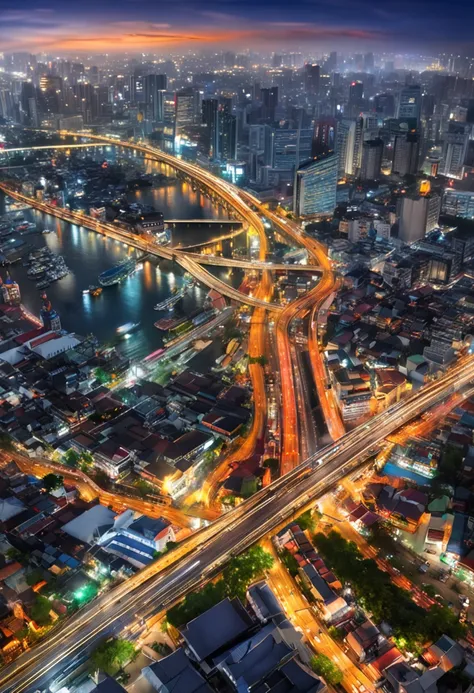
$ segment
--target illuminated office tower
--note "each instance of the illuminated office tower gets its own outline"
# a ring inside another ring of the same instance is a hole
[[[401,120],[406,121],[414,121],[415,127],[419,123],[421,111],[421,87],[418,85],[410,85],[405,87],[400,91],[399,96],[397,117]]]
[[[336,153],[332,151],[315,158],[303,164],[297,169],[295,177],[293,212],[300,217],[323,217],[333,215],[336,205],[337,169],[338,165]]]
[[[331,150],[335,149],[336,120],[333,118],[322,118],[316,121],[314,129],[312,147],[312,155],[317,156]]]
[[[194,91],[191,89],[187,89],[176,93],[175,102],[175,108],[176,106],[175,115],[176,125],[177,131],[184,126],[191,125],[194,123],[194,106],[195,100]]]
[[[441,170],[442,174],[448,177],[458,179],[462,179],[463,175],[463,168],[465,161],[469,143],[469,137],[468,128],[463,124],[453,123],[449,123],[449,128],[443,139],[442,164]]]
[[[155,122],[163,122],[164,118],[164,97],[167,87],[167,76],[163,74],[151,74],[145,76],[143,84],[143,96],[146,112],[146,117]]]

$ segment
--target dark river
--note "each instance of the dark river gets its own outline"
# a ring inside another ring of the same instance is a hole
[[[56,232],[47,235],[35,234],[21,236],[24,240],[35,247],[47,245],[56,253],[63,255],[71,271],[68,276],[54,283],[46,290],[55,308],[60,314],[63,327],[82,335],[93,333],[104,344],[113,340],[116,328],[128,322],[140,322],[142,328],[132,334],[129,340],[121,343],[120,348],[131,358],[142,358],[162,345],[162,333],[154,327],[154,322],[164,314],[154,311],[154,305],[168,297],[174,287],[179,287],[183,281],[183,269],[167,261],[145,260],[143,266],[121,284],[105,288],[100,297],[94,298],[81,292],[90,285],[98,283],[98,275],[135,251],[124,244],[32,210],[25,210],[25,219],[35,221],[39,228],[53,228]],[[165,219],[210,219],[225,218],[225,213],[186,183],[179,181],[155,188],[146,188],[128,195],[130,200],[153,205],[164,214]],[[20,286],[23,304],[35,314],[39,314],[41,303],[40,293],[34,281],[27,277],[27,269],[21,261],[10,266],[10,273]],[[222,352],[222,346],[215,341],[190,362],[191,367],[204,371],[214,364],[215,360]],[[186,313],[201,307],[209,290],[204,286],[198,284],[181,300],[181,309]],[[179,239],[183,244],[196,242],[216,235],[216,231],[198,227],[180,232]],[[215,274],[238,286],[242,278],[241,271],[235,271],[230,277],[225,269],[216,267]],[[0,216],[5,213],[4,199],[0,192]],[[148,171],[152,165],[158,171],[157,164],[147,164]],[[0,267],[0,273],[3,277],[6,270]]]

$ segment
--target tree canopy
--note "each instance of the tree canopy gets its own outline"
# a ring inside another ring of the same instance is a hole
[[[52,621],[50,614],[51,608],[51,604],[48,599],[38,594],[35,597],[35,601],[31,609],[31,618],[40,626],[45,626],[49,625]]]
[[[465,633],[465,626],[459,623],[454,613],[444,606],[434,605],[427,612],[411,599],[410,593],[393,584],[388,574],[380,570],[374,560],[364,558],[354,543],[346,540],[336,531],[332,531],[327,535],[318,532],[313,538],[319,552],[327,564],[343,582],[350,582],[358,600],[367,611],[373,614],[374,620],[378,622],[384,620],[389,623],[400,645],[408,649],[415,648],[421,643],[438,638],[444,633],[456,640]]]
[[[136,651],[134,646],[130,641],[117,638],[104,641],[94,650],[91,656],[91,662],[95,670],[99,669],[111,676],[115,674],[127,663],[134,657]]]
[[[323,677],[327,684],[334,686],[340,684],[343,678],[343,673],[332,661],[329,657],[323,654],[319,654],[312,657],[310,661],[310,666],[317,675]]]
[[[62,476],[50,473],[43,477],[43,486],[48,493],[59,488],[63,485],[64,479]]]
[[[214,583],[209,583],[202,589],[191,593],[180,603],[170,609],[167,613],[166,619],[172,625],[176,627],[183,625],[206,611],[226,597],[238,597],[243,600],[248,587],[254,580],[272,567],[274,558],[260,546],[255,546],[239,556],[233,557],[223,572],[222,578]]]
[[[296,522],[302,530],[309,530],[310,532],[314,532],[316,525],[316,518],[311,511],[312,510],[307,510],[299,516],[296,520]]]

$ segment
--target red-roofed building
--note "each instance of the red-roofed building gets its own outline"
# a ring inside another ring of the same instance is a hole
[[[371,666],[375,668],[381,675],[384,670],[393,664],[399,661],[403,660],[403,656],[399,650],[395,647],[392,648],[371,662]]]

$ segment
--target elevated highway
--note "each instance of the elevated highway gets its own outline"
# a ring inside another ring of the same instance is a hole
[[[255,307],[262,307],[271,311],[278,312],[282,310],[281,305],[271,303],[255,297],[246,295],[219,279],[203,268],[198,260],[205,257],[198,254],[193,255],[169,247],[150,242],[142,237],[125,231],[118,226],[106,223],[87,215],[50,205],[26,196],[4,183],[0,183],[0,189],[11,197],[30,206],[44,213],[97,232],[125,243],[131,246],[161,258],[175,261],[183,267],[202,283],[231,299],[241,303]],[[206,264],[214,264],[210,262]]]

